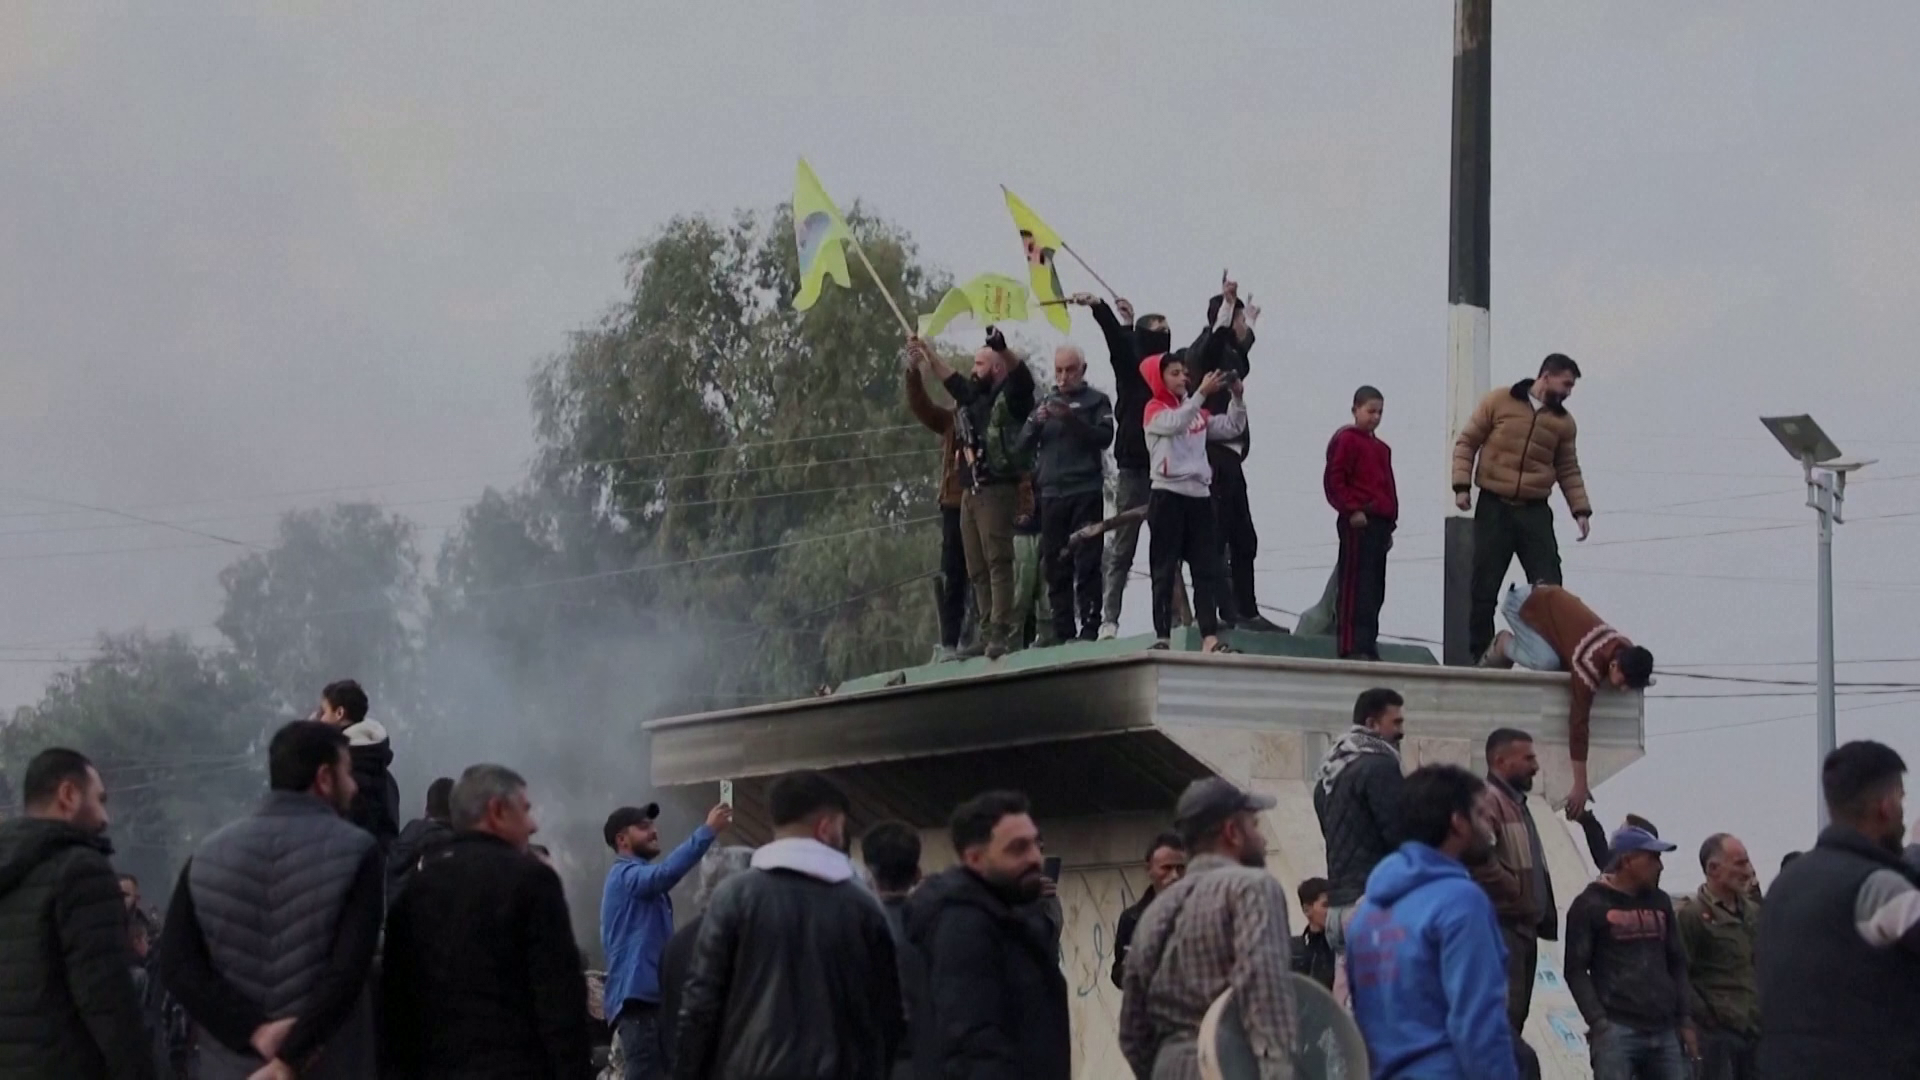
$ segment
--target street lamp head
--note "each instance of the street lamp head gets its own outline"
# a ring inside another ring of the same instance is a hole
[[[1857,471],[1876,463],[1878,459],[1839,458],[1820,462],[1820,468],[1842,474]]]
[[[1761,422],[1796,461],[1825,464],[1841,457],[1841,452],[1808,414],[1778,417],[1761,417]]]

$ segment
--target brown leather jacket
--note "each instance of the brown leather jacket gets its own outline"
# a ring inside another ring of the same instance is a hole
[[[1544,899],[1538,895],[1532,844],[1523,810],[1505,786],[1490,779],[1487,786],[1496,826],[1493,854],[1487,861],[1471,868],[1471,875],[1492,900],[1500,926],[1527,938],[1538,936],[1544,921]]]
[[[941,449],[942,457],[939,504],[944,509],[954,509],[960,506],[963,492],[962,481],[958,471],[957,432],[952,409],[935,403],[927,391],[924,379],[916,369],[909,367],[903,374],[908,407],[922,424],[942,437]]]
[[[1557,480],[1575,518],[1592,514],[1576,451],[1577,424],[1563,405],[1551,405],[1535,410],[1528,397],[1533,380],[1523,380],[1506,389],[1493,391],[1484,397],[1455,441],[1452,460],[1452,487],[1458,493],[1477,485],[1487,495],[1529,502],[1546,501]]]

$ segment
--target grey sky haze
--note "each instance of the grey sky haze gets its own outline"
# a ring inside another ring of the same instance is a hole
[[[1323,448],[1360,381],[1384,389],[1404,508],[1383,621],[1389,633],[1439,636],[1451,3],[1017,3],[968,4],[9,4],[0,10],[0,603],[0,704],[31,702],[61,649],[104,628],[197,626],[216,614],[216,572],[238,549],[38,501],[37,497],[127,508],[253,543],[269,538],[278,510],[363,495],[413,515],[428,551],[483,485],[515,483],[530,449],[525,375],[621,293],[620,255],[675,214],[770,206],[788,197],[794,158],[804,153],[842,204],[857,200],[913,232],[925,257],[963,276],[1021,266],[996,184],[1009,184],[1133,301],[1191,334],[1224,265],[1265,308],[1250,386],[1263,601],[1294,610],[1314,600],[1333,557],[1332,517],[1318,490]],[[1753,419],[1763,412],[1811,410],[1849,453],[1881,457],[1854,490],[1836,552],[1842,658],[1920,657],[1912,550],[1920,529],[1920,432],[1910,422],[1920,324],[1920,5],[1879,0],[1824,13],[1786,2],[1528,2],[1495,10],[1492,325],[1496,385],[1528,375],[1547,351],[1571,353],[1588,374],[1572,402],[1597,515],[1589,545],[1561,518],[1568,584],[1668,664],[1793,662],[1727,673],[1811,680],[1813,533],[1794,469]],[[1644,812],[1686,848],[1720,828],[1745,836],[1764,869],[1812,839],[1812,697],[1665,699],[1744,688],[1664,677],[1649,708],[1647,758],[1598,792],[1603,817]],[[1920,695],[1841,699],[1841,738],[1880,737],[1920,763]],[[1912,681],[1919,663],[1843,666],[1843,679]],[[1077,324],[1097,385],[1112,386],[1096,329]],[[1675,859],[1674,882],[1698,880],[1690,859]],[[1068,263],[1069,289],[1094,286]]]

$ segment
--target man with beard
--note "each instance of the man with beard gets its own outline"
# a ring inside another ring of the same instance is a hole
[[[1296,1026],[1290,979],[1288,908],[1284,886],[1265,870],[1267,844],[1258,815],[1276,806],[1275,798],[1245,792],[1223,778],[1213,777],[1190,783],[1177,804],[1175,824],[1191,855],[1186,876],[1157,898],[1141,919],[1127,963],[1119,1033],[1121,1047],[1136,1076],[1177,1077],[1197,1075],[1197,1037],[1207,1010],[1227,989],[1232,989],[1249,1045],[1260,1066],[1260,1077],[1290,1076]]]
[[[1066,981],[1059,967],[1057,936],[1035,902],[1043,895],[1043,848],[1025,796],[1008,790],[982,794],[956,808],[950,829],[959,864],[924,881],[908,901],[907,937],[925,959],[929,984],[930,1042],[923,1045],[919,1074],[964,1077],[974,1080],[1063,1080],[1070,1075],[1071,1055]]]
[[[1517,1040],[1528,1017],[1536,973],[1539,941],[1558,940],[1558,914],[1540,838],[1527,800],[1539,768],[1534,742],[1529,732],[1505,728],[1490,733],[1484,748],[1488,765],[1487,800],[1493,831],[1491,857],[1478,863],[1469,863],[1473,879],[1483,888],[1494,907],[1507,952],[1507,1012]]]
[[[1588,1040],[1595,1080],[1688,1080],[1688,1059],[1698,1060],[1697,1042],[1690,1018],[1686,955],[1675,923],[1670,896],[1659,888],[1663,855],[1676,847],[1641,828],[1626,826],[1612,834],[1610,869],[1575,899],[1568,912],[1564,967],[1566,983],[1588,1025]]]
[[[1768,892],[1761,912],[1757,950],[1761,1075],[1781,1080],[1902,1075],[1920,1060],[1920,1027],[1910,1019],[1920,1013],[1920,873],[1901,860],[1905,763],[1893,749],[1873,741],[1855,741],[1836,748],[1823,763],[1822,786],[1832,823],[1821,832],[1815,847],[1783,868]]]
[[[982,628],[978,638],[962,655],[1004,656],[1019,628],[1014,626],[1014,520],[1017,514],[1019,482],[1025,469],[1014,448],[1022,421],[1034,410],[1034,380],[1023,359],[1012,353],[999,330],[989,329],[987,343],[976,351],[970,379],[952,371],[935,353],[926,349],[923,360],[957,404],[956,420],[963,491],[960,508],[960,524],[968,576],[973,586],[976,612]]]
[[[143,1033],[141,1005],[130,970],[133,957],[128,944],[126,910],[109,861],[107,793],[99,772],[86,757],[71,749],[51,748],[36,754],[27,767],[22,792],[25,814],[0,823],[0,995],[0,1074],[9,1077],[133,1078],[154,1076],[153,1053]]]
[[[201,1030],[201,1076],[206,1080],[333,1080],[375,1076],[377,1057],[369,981],[384,913],[384,860],[372,835],[345,820],[356,791],[347,735],[332,724],[296,720],[277,731],[268,746],[270,791],[258,811],[209,835],[181,872],[170,904],[161,943],[162,979]]]
[[[1338,957],[1346,953],[1345,928],[1363,894],[1370,874],[1380,861],[1399,847],[1402,838],[1399,807],[1403,779],[1399,745],[1404,736],[1403,697],[1389,688],[1373,688],[1360,694],[1355,703],[1353,728],[1334,745],[1316,773],[1313,803],[1323,834],[1330,886],[1328,937]],[[1337,965],[1335,998],[1345,1001],[1345,968]]]
[[[1493,904],[1470,877],[1467,867],[1487,859],[1491,830],[1483,782],[1458,766],[1434,765],[1418,769],[1406,779],[1400,806],[1407,841],[1379,863],[1368,879],[1366,897],[1350,924],[1348,958],[1355,1019],[1365,1039],[1375,1075],[1500,1080],[1519,1076],[1513,1032],[1507,1019],[1505,957]]]
[[[1493,616],[1500,587],[1514,557],[1518,555],[1528,584],[1562,584],[1562,572],[1549,497],[1557,481],[1576,522],[1581,542],[1588,538],[1592,513],[1576,451],[1577,425],[1565,405],[1581,375],[1577,362],[1558,352],[1544,358],[1537,377],[1485,395],[1457,437],[1453,448],[1451,478],[1459,511],[1475,510],[1468,633],[1471,656],[1480,657],[1494,638]],[[1480,488],[1479,505],[1474,509],[1471,491]]]
[[[1162,833],[1152,841],[1146,862],[1149,886],[1136,902],[1123,911],[1114,928],[1114,962],[1111,973],[1112,982],[1118,989],[1124,986],[1125,962],[1141,916],[1157,896],[1163,893],[1184,876],[1187,866],[1187,851],[1184,840],[1176,833]]]
[[[621,807],[610,815],[603,828],[603,838],[617,856],[605,882],[600,917],[601,942],[608,962],[603,1008],[619,1039],[625,1062],[625,1080],[656,1080],[663,1075],[660,1029],[675,1018],[660,1016],[662,958],[675,926],[671,890],[699,864],[719,833],[732,823],[732,808],[723,802],[711,808],[705,821],[678,847],[663,858],[658,829],[659,804],[650,803],[643,807]]]
[[[856,878],[847,853],[848,797],[821,773],[800,771],[777,778],[769,788],[768,805],[776,839],[754,851],[750,870],[723,883],[704,912],[678,1018],[673,1075],[679,1080],[886,1080],[905,1032],[905,1018],[892,932],[887,916]]]

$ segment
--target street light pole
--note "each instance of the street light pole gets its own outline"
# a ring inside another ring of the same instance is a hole
[[[1816,663],[1817,667],[1816,751],[1816,792],[1824,762],[1837,746],[1836,723],[1832,558],[1833,526],[1844,523],[1844,495],[1848,474],[1873,463],[1872,459],[1862,460],[1842,459],[1841,453],[1809,415],[1760,418],[1784,448],[1801,463],[1807,490],[1807,506],[1816,511],[1817,531]],[[1816,796],[1818,826],[1823,830],[1830,820],[1823,795]]]
[[[1452,98],[1449,287],[1448,423],[1444,462],[1451,459],[1452,445],[1490,385],[1490,114],[1490,0],[1456,0]],[[1473,518],[1452,505],[1450,497],[1444,528],[1443,663],[1464,666],[1475,662],[1468,645],[1472,555]]]

